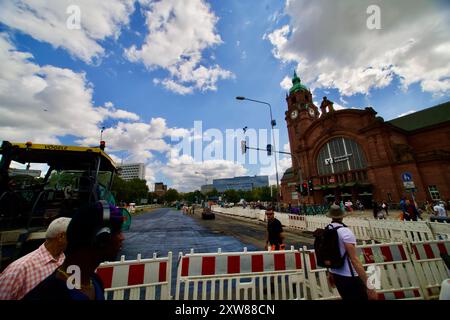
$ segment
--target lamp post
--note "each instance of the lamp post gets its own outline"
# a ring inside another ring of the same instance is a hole
[[[104,125],[101,129],[100,136],[100,141],[102,141],[102,136],[103,132],[105,129]]]
[[[245,100],[267,105],[269,107],[271,123],[272,134],[273,144],[273,149],[277,150],[276,149],[275,140],[274,130],[274,126],[277,125],[273,119],[271,105],[267,102],[252,99],[241,96],[237,96],[236,99],[239,100]],[[280,193],[281,191],[279,185],[278,173],[276,152],[274,152],[275,165],[276,173],[277,193],[277,208],[278,210],[280,199]]]
[[[205,185],[207,185],[207,182],[208,180],[206,175],[196,171],[195,174],[202,175],[205,177]]]

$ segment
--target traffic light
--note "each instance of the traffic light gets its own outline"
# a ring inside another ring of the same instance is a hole
[[[311,178],[308,180],[308,189],[311,194],[314,190],[313,187],[313,182]]]
[[[243,140],[241,142],[241,150],[242,154],[245,154],[247,149],[246,142],[247,141]]]
[[[298,184],[296,184],[295,188],[296,192],[300,193],[301,191],[301,186]]]
[[[304,181],[302,185],[302,189],[301,191],[303,196],[307,196],[308,194],[308,184],[305,182]]]
[[[267,155],[270,156],[271,156],[272,152],[272,145],[271,144],[267,144]]]
[[[105,141],[101,140],[103,141],[100,141],[100,149],[103,150],[105,149]]]

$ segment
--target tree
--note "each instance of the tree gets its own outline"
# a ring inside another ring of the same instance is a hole
[[[134,179],[127,181],[117,176],[114,179],[112,187],[112,191],[116,198],[116,201],[121,202],[125,202],[129,203],[132,202],[139,203],[141,199],[148,198],[148,187],[145,180],[138,179]]]
[[[179,199],[179,194],[177,190],[171,188],[169,189],[168,189],[165,195],[165,200],[170,203],[171,202],[175,201]]]
[[[226,198],[228,202],[236,203],[240,200],[238,192],[236,190],[230,189],[232,190],[226,190],[224,193]]]

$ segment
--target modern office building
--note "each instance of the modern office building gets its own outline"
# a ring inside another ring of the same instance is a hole
[[[138,179],[144,180],[145,178],[145,167],[144,163],[130,163],[128,164],[122,164],[118,165],[119,170],[120,168],[119,174],[121,178],[125,180]]]
[[[388,121],[381,118],[373,108],[334,110],[333,103],[324,97],[319,109],[313,102],[311,93],[301,82],[295,73],[292,81],[293,85],[286,99],[288,107],[285,116],[289,137],[293,166],[285,172],[281,181],[283,203],[295,203],[320,204],[329,201],[352,199],[354,203],[357,199],[363,202],[365,206],[370,206],[373,200],[398,203],[403,196],[414,198],[420,203],[439,199],[446,200],[450,199],[450,102],[445,103]],[[312,190],[298,200],[295,185],[312,182]]]
[[[268,176],[242,176],[240,177],[229,178],[219,179],[213,179],[213,187],[219,192],[223,192],[227,190],[240,190],[249,191],[255,189],[253,188],[269,186],[269,180]]]

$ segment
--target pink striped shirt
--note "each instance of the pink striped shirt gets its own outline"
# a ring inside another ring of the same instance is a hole
[[[17,300],[21,299],[31,290],[56,270],[64,261],[65,257],[64,253],[61,253],[56,260],[46,248],[43,243],[39,248],[17,260],[10,264],[0,275],[0,300]]]

